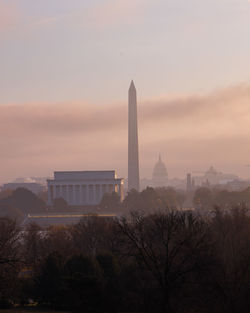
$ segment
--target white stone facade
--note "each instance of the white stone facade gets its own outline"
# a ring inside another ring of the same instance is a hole
[[[72,171],[68,172],[54,172],[54,180],[47,180],[48,188],[48,205],[51,206],[56,198],[61,198],[65,199],[70,206],[98,205],[102,199],[103,195],[106,193],[118,192],[122,202],[124,193],[123,190],[123,179],[118,179],[115,171]]]

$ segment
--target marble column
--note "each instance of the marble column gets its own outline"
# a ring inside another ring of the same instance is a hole
[[[66,195],[65,199],[66,197],[66,201],[69,205],[69,187],[70,186],[66,185]]]
[[[75,205],[76,205],[76,187],[74,184],[72,187],[72,204]]]
[[[89,186],[87,183],[86,188],[86,204],[89,204]]]
[[[52,205],[51,196],[52,196],[51,193],[51,186],[52,185],[48,184],[48,205]]]
[[[97,200],[96,199],[96,185],[93,185],[93,204],[96,204]]]

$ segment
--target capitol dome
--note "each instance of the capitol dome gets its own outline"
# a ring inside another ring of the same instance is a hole
[[[168,180],[168,175],[166,167],[164,163],[162,162],[161,157],[160,155],[158,161],[155,165],[154,170],[153,168],[153,173],[152,178],[154,187],[162,187],[167,186]]]

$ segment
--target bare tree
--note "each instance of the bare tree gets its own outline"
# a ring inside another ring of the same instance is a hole
[[[27,266],[32,268],[35,272],[38,268],[40,263],[43,258],[43,250],[42,252],[43,240],[42,231],[40,227],[40,226],[35,223],[30,223],[26,228],[23,235],[23,257]]]
[[[3,265],[7,264],[11,266],[15,264],[20,261],[20,257],[18,247],[18,241],[20,237],[19,229],[16,224],[16,222],[7,218],[0,218],[0,265]]]
[[[75,251],[75,249],[73,245],[71,231],[71,226],[65,226],[60,225],[56,226],[51,226],[47,229],[46,234],[43,240],[43,256],[46,257],[52,253],[55,252],[59,253],[64,259],[64,261],[65,261],[73,255]]]
[[[161,312],[174,312],[178,304],[174,300],[173,294],[177,295],[183,286],[192,275],[203,268],[206,259],[205,255],[209,251],[207,237],[208,239],[208,227],[204,221],[188,212],[172,211],[168,211],[147,215],[141,214],[137,212],[131,213],[130,216],[122,218],[118,223],[121,235],[122,244],[125,248],[124,252],[129,257],[135,259],[140,269],[149,272],[156,283],[161,294]]]
[[[116,239],[113,232],[114,224],[113,220],[108,218],[103,218],[92,216],[90,217],[82,218],[79,223],[72,227],[72,234],[74,246],[77,250],[78,253],[82,253],[89,256],[94,256],[99,253],[106,252],[106,251],[113,252],[114,248],[114,243]]]
[[[214,219],[212,221],[212,233],[214,240],[216,264],[215,270],[211,272],[211,276],[213,283],[213,288],[216,292],[217,298],[217,307],[221,307],[224,311],[234,313],[242,312],[241,313],[249,312],[250,300],[249,294],[250,280],[250,219],[244,206],[239,206],[229,211],[223,211],[216,207]]]
[[[20,261],[21,261],[19,248],[20,244],[20,233],[15,221],[11,220],[7,218],[0,218],[0,298],[7,298],[13,293],[13,289],[15,285],[15,280],[17,276],[20,269]]]

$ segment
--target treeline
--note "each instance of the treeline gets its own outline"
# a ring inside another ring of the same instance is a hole
[[[25,215],[40,212],[45,212],[46,208],[46,203],[39,197],[35,194],[28,190],[24,188],[19,188],[15,190],[5,190],[0,193],[0,217],[7,217],[18,220],[16,222],[21,222]]]
[[[136,208],[148,212],[158,209],[163,209],[167,207],[174,208],[181,208],[185,198],[184,192],[177,191],[172,188],[159,188],[155,189],[148,187],[140,193],[135,190],[129,191],[122,203],[117,193],[105,194],[104,195],[99,205],[94,207],[90,207],[91,211],[98,209],[103,211],[118,212],[116,211],[127,212]],[[0,192],[0,217],[7,217],[15,219],[19,222],[21,222],[27,214],[34,214],[47,212],[46,197],[46,192],[39,195],[37,195],[24,188],[19,188],[15,190],[7,190]],[[54,212],[64,212],[72,209],[63,198],[58,198],[54,200],[53,206],[49,209]]]
[[[242,191],[233,191],[221,190],[210,188],[203,187],[197,189],[194,195],[193,201],[194,207],[209,210],[213,209],[214,206],[218,206],[224,209],[230,209],[232,206],[243,205],[249,208],[250,206],[250,188],[248,188]]]
[[[123,202],[121,204],[118,196],[116,193],[110,194],[105,194],[100,204],[100,208],[102,209],[106,208],[111,210],[119,208],[125,212],[136,209],[142,210],[149,213],[155,210],[164,209],[167,207],[172,208],[181,208],[186,197],[184,192],[175,190],[174,188],[168,187],[156,188],[148,187],[140,192],[139,192],[134,189],[128,192]]]
[[[155,210],[163,209],[167,207],[172,208],[181,208],[186,197],[184,191],[178,191],[173,188],[169,187],[156,188],[148,187],[140,192],[139,192],[134,189],[128,192],[124,200],[121,203],[119,195],[116,192],[104,194],[102,199],[100,203],[97,207],[98,209],[108,211],[115,212],[119,211],[123,212],[127,212],[136,208],[144,211],[149,213]],[[69,207],[66,201],[62,197],[54,200],[54,209],[63,210],[67,209]]]
[[[52,227],[43,231],[35,224],[28,225],[26,230],[21,232],[15,222],[6,218],[0,218],[0,303],[2,307],[8,303],[27,304],[32,300],[40,306],[56,309],[80,312],[145,312],[188,313],[193,312],[206,313],[210,312],[221,313],[248,313],[250,305],[249,289],[250,279],[250,219],[245,209],[239,207],[226,212],[217,208],[210,218],[203,219],[191,212],[168,210],[147,214],[134,212],[120,219],[111,219],[92,217],[82,219],[78,224],[67,227]]]
[[[184,203],[187,206],[210,211],[216,206],[218,206],[224,209],[229,209],[234,206],[243,205],[250,208],[250,187],[242,191],[229,191],[203,187],[196,189],[193,198],[189,199],[190,195],[185,192],[169,187],[156,188],[148,187],[140,192],[133,190],[128,192],[122,203],[117,193],[105,193],[99,205],[94,207],[84,207],[85,210],[109,212],[119,212],[122,214],[134,209],[141,210],[148,213],[166,208],[179,209],[183,207]],[[0,192],[0,217],[8,217],[21,222],[27,214],[47,213],[47,207],[46,203],[47,195],[46,191],[38,195],[24,188],[19,188],[15,190],[7,190]],[[54,212],[64,212],[72,209],[63,198],[57,198],[49,209]],[[76,210],[81,208],[72,208]]]

